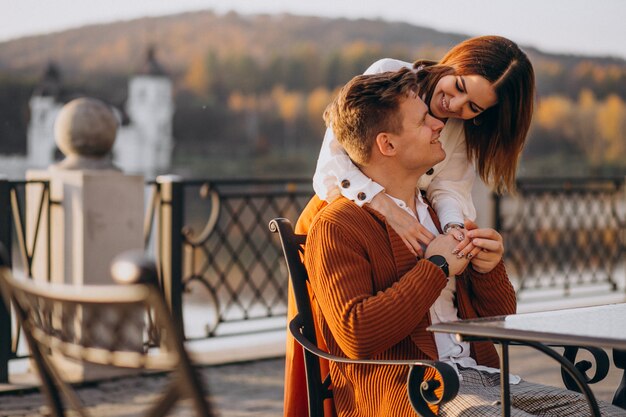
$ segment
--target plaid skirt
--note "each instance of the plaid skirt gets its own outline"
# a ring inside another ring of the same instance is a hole
[[[518,384],[510,385],[511,403],[511,416],[520,417],[536,416],[547,417],[589,417],[591,414],[589,406],[583,394],[560,388],[522,381]],[[455,416],[470,417],[501,416],[500,389],[500,373],[491,374],[471,368],[458,367],[462,378],[458,395],[451,401],[440,407],[439,415],[450,417]],[[626,410],[602,401],[598,401],[599,406],[602,416],[626,417]]]

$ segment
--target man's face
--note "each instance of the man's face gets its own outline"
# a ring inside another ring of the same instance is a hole
[[[441,131],[444,125],[441,121],[431,116],[428,112],[428,107],[417,95],[413,95],[404,99],[399,108],[402,120],[401,131],[397,134],[391,134],[397,147],[398,162],[405,168],[409,170],[413,170],[420,169],[427,170],[431,168],[436,164],[444,159],[446,155],[438,139]]]

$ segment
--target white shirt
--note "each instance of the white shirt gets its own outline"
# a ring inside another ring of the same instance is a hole
[[[496,373],[500,371],[494,368],[478,365],[474,359],[470,356],[470,344],[467,342],[459,342],[456,338],[454,334],[434,332],[434,337],[440,361],[448,363],[458,372],[457,364],[467,368],[473,368],[491,373]],[[455,280],[455,276],[450,276],[448,280],[447,284],[429,310],[432,324],[459,320],[458,311],[454,303],[456,293]],[[440,235],[429,213],[427,204],[423,200],[420,193],[416,192],[416,203],[417,220],[432,233],[436,236]],[[401,200],[387,194],[398,206],[414,217],[415,213]],[[520,382],[520,377],[515,375],[510,375],[509,380],[511,384],[516,384]]]
[[[463,122],[459,119],[448,119],[439,137],[446,155],[445,159],[433,167],[434,171],[432,175],[423,175],[418,182],[417,187],[426,191],[429,199],[438,215],[442,225],[452,222],[463,223],[464,218],[475,219],[476,214],[471,195],[475,174],[474,165],[467,159]],[[341,194],[361,206],[371,201],[374,196],[383,190],[382,186],[374,182],[366,176],[355,166],[334,136],[332,129],[327,128],[313,179],[314,190],[320,198],[328,201]],[[367,69],[365,75],[389,71],[396,71],[404,67],[412,69],[412,64],[397,60],[386,58],[376,62]]]

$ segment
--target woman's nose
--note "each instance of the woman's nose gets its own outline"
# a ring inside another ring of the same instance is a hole
[[[451,100],[450,104],[450,108],[451,112],[460,114],[463,108],[467,101],[467,96],[463,95],[464,96],[458,96]]]

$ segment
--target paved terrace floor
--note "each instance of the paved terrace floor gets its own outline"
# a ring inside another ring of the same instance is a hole
[[[220,417],[277,417],[283,414],[284,331],[277,331],[228,340],[219,338],[210,341],[192,342],[187,345],[195,362],[206,364],[200,368],[202,377],[210,392],[210,397]],[[159,392],[163,390],[169,378],[163,374],[144,374],[85,384],[77,392],[93,416],[108,417],[134,417],[142,415],[157,398]],[[48,415],[43,395],[38,391],[36,377],[28,369],[28,363],[25,359],[20,372],[12,372],[10,385],[0,385],[0,417],[32,417]],[[510,347],[511,371],[529,381],[563,387],[558,363],[529,347]],[[552,301],[548,303],[523,303],[518,307],[519,312],[524,312],[618,302],[626,302],[625,293],[620,293],[604,298]],[[622,376],[620,369],[612,368],[605,380],[591,387],[598,399],[610,402]],[[172,412],[172,416],[192,416],[190,405],[184,403]],[[250,361],[250,357],[263,359]]]
[[[232,364],[205,366],[201,368],[201,374],[210,391],[210,398],[221,417],[241,417],[246,416],[273,417],[282,415],[284,358],[280,357]],[[160,374],[127,377],[97,383],[79,388],[79,395],[94,416],[111,417],[131,417],[140,416],[155,400],[167,381],[167,376]],[[559,368],[555,362],[530,348],[522,347],[511,347],[511,367],[513,372],[528,380],[563,387],[560,377]],[[47,415],[43,395],[30,389],[19,392],[8,392],[0,393],[0,416],[31,417]],[[621,377],[619,370],[612,369],[607,379],[592,387],[597,398],[610,401]],[[189,405],[182,402],[171,415],[182,416],[192,415]]]

